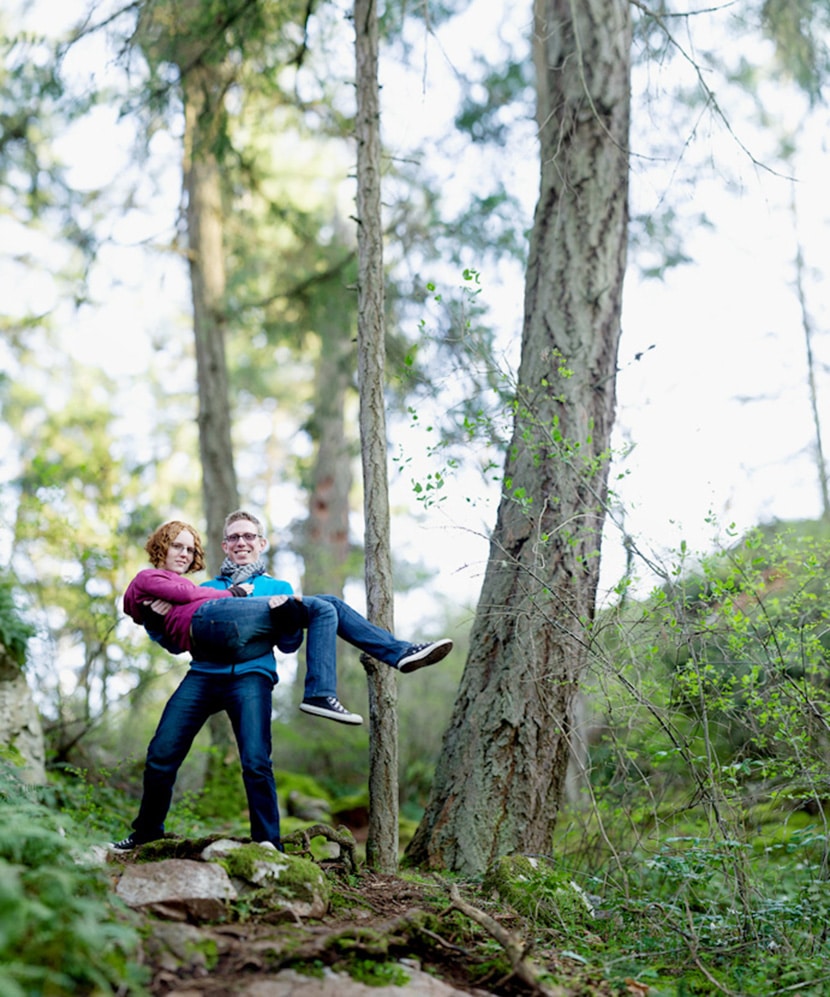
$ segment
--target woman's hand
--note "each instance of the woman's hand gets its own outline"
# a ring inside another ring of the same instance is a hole
[[[144,602],[143,605],[147,606],[151,611],[161,616],[167,615],[172,607],[171,603],[162,599],[155,599],[155,600]]]
[[[290,596],[288,595],[283,594],[279,595],[275,595],[269,598],[269,608],[275,609],[287,602],[289,598],[293,598],[298,602],[302,603],[302,595],[296,595]]]

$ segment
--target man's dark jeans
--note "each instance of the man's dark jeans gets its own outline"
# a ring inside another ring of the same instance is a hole
[[[164,823],[171,804],[173,789],[177,774],[196,736],[212,714],[224,710],[228,713],[238,745],[250,816],[251,836],[254,841],[270,841],[280,848],[280,821],[271,755],[272,681],[262,673],[251,673],[240,676],[212,676],[189,671],[166,705],[155,733],[148,747],[144,776],[144,789],[139,813],[132,826],[138,839],[150,840],[164,834]]]

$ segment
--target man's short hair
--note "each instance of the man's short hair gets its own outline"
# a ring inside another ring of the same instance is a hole
[[[227,533],[228,528],[234,523],[243,519],[251,522],[255,524],[259,535],[264,537],[264,531],[263,524],[256,516],[245,510],[239,509],[229,514],[224,521],[224,532]]]

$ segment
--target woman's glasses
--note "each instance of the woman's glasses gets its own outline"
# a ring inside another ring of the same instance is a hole
[[[178,553],[185,552],[190,555],[195,555],[195,548],[190,546],[185,545],[180,543],[171,543],[170,548],[174,551]]]

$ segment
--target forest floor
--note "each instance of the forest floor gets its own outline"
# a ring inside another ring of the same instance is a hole
[[[649,989],[632,980],[613,986],[601,974],[546,943],[532,926],[498,902],[483,900],[478,888],[461,886],[438,878],[413,878],[362,871],[347,876],[334,874],[332,902],[324,918],[308,919],[251,913],[230,923],[199,927],[199,942],[171,942],[172,925],[165,929],[155,922],[144,953],[152,976],[151,993],[168,997],[312,997],[349,997],[360,994],[450,995],[455,994],[555,997],[578,995],[601,997],[624,994],[645,995]],[[171,949],[189,949],[190,957],[171,960]],[[211,953],[207,959],[192,958],[195,949]]]

